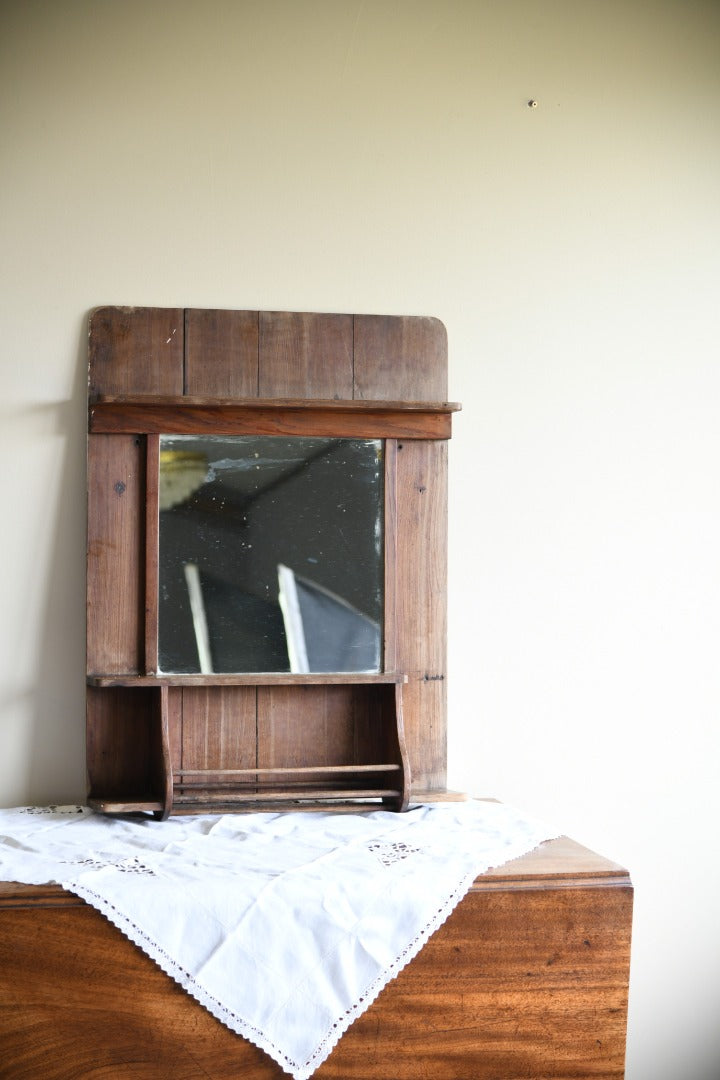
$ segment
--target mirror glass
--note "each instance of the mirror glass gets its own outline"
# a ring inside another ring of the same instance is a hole
[[[382,440],[260,436],[191,436],[161,436],[159,484],[159,668],[162,673],[377,672],[381,670],[384,552],[383,525],[384,477]]]

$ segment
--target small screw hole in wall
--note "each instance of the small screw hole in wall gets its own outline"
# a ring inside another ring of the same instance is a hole
[[[530,99],[527,103],[527,104],[529,108],[533,109],[537,108],[538,102],[534,99]]]

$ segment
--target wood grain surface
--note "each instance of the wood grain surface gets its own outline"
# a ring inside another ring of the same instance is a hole
[[[632,888],[625,870],[563,837],[480,878],[427,945],[353,1025],[315,1075],[318,1080],[550,1080],[619,1080],[623,1077],[632,901]],[[177,1080],[280,1080],[286,1074],[262,1052],[221,1025],[95,910],[56,886],[32,887],[0,884],[0,1076],[9,1080]]]

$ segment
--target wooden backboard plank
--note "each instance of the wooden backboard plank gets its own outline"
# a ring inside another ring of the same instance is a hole
[[[259,312],[259,397],[281,397],[350,399],[353,395],[353,319],[351,315],[320,314],[289,312]]]
[[[447,336],[444,325],[436,318],[409,316],[354,315],[354,371],[355,397],[363,399],[416,400],[441,401],[447,398]]]
[[[198,394],[232,398],[256,397],[258,393],[258,312],[209,309],[187,309],[185,313],[185,369],[184,392],[189,395]]]
[[[183,687],[182,692],[182,746],[181,769],[240,769],[254,767],[256,763],[256,721],[255,688],[248,686],[235,687]]]
[[[158,394],[181,394],[183,390],[184,316],[182,308],[102,307],[93,311],[90,318],[89,341],[89,397],[97,394],[153,393]]]

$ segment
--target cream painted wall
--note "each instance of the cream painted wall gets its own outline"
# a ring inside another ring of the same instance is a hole
[[[451,450],[450,581],[450,780],[455,787],[512,801],[631,868],[637,890],[627,1076],[632,1080],[706,1080],[720,1063],[718,891],[720,594],[718,276],[720,268],[720,5],[692,0],[508,0],[246,0],[5,0],[0,9],[1,268],[2,558],[0,805],[83,798],[84,338],[88,309],[102,303],[434,314],[449,328],[451,397],[464,401]]]

